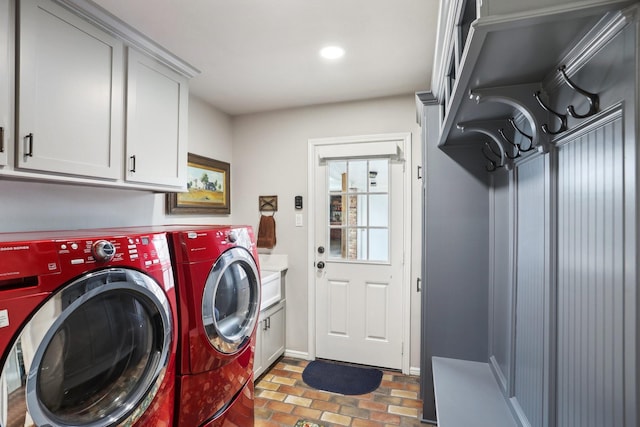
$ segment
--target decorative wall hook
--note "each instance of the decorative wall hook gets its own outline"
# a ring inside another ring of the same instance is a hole
[[[577,113],[573,105],[569,105],[567,108],[567,112],[574,118],[583,119],[591,116],[599,112],[599,96],[595,94],[582,89],[570,80],[566,73],[566,66],[562,65],[558,70],[561,74],[565,82],[569,86],[574,90],[587,98],[589,103],[589,110],[586,114],[582,115]]]
[[[560,128],[556,131],[551,131],[546,123],[541,126],[543,131],[547,134],[552,135],[557,135],[567,130],[568,129],[567,122],[567,116],[563,114],[560,114],[554,111],[542,101],[541,96],[540,98],[541,92],[539,91],[534,92],[534,96],[542,108],[546,111],[550,113],[559,119],[561,123]]]
[[[481,151],[483,155],[488,162],[486,166],[486,171],[491,172],[495,171],[498,167],[501,167],[501,165],[499,166],[497,162],[492,159],[485,151],[485,147],[489,148],[492,154],[495,154],[491,148],[486,143],[481,147]]]
[[[534,149],[533,136],[527,134],[520,129],[517,125],[514,118],[512,117],[508,119],[509,124],[514,128],[514,130],[517,132],[523,137],[529,140],[528,148],[524,149],[520,143],[518,147],[521,152],[526,152],[530,151]]]
[[[272,196],[259,196],[259,212],[273,212],[275,213],[278,209],[278,198],[276,194]]]
[[[489,141],[484,143],[481,149],[483,155],[489,163],[486,170],[490,172],[502,167],[510,169],[513,160],[519,154],[513,155],[512,145],[505,145],[497,135],[497,129],[504,124],[506,119],[500,119],[496,120],[477,121],[461,122],[457,123],[457,127],[464,133],[471,132],[479,133],[485,136],[489,137]]]
[[[512,155],[508,152],[511,150],[505,150],[505,154],[508,158],[512,160],[517,158],[520,157],[521,153],[520,145],[513,142],[508,138],[504,132],[504,128],[499,128],[498,131],[503,140],[516,149],[516,155]]]

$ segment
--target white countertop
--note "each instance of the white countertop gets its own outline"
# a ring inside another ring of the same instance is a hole
[[[258,254],[259,258],[260,270],[277,271],[283,271],[288,269],[288,256],[281,254]]]

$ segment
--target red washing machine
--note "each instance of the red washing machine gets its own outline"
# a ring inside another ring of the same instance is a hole
[[[177,303],[166,233],[104,235],[104,231],[79,231],[63,232],[21,233],[0,234],[0,395],[0,425],[4,427],[47,426],[104,427],[108,426],[169,427],[173,425],[177,339]]]
[[[251,227],[221,226],[167,226],[178,291],[180,332],[179,341],[176,422],[177,427],[191,427],[252,426],[254,422],[253,395],[253,362],[255,347],[255,332],[260,302],[260,287],[255,239]]]

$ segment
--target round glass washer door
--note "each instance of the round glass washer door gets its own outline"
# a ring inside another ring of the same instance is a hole
[[[75,281],[53,295],[36,313],[22,331],[12,350],[20,354],[23,365],[21,370],[27,374],[25,382],[27,415],[35,425],[98,427],[133,424],[150,405],[162,381],[169,358],[173,325],[169,303],[160,285],[148,276],[136,270],[113,268],[91,273]]]
[[[209,274],[205,286],[202,304],[202,314],[205,331],[212,346],[217,350],[226,354],[231,354],[240,350],[248,343],[255,326],[258,317],[260,298],[260,285],[258,271],[255,261],[250,252],[243,247],[235,247],[226,251],[219,257]]]

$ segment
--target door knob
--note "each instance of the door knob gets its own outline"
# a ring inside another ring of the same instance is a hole
[[[317,268],[319,269],[323,269],[325,267],[325,263],[323,261],[319,261],[317,264]]]
[[[325,250],[326,249],[322,246],[320,246],[317,248],[317,252],[320,254],[323,254]]]

